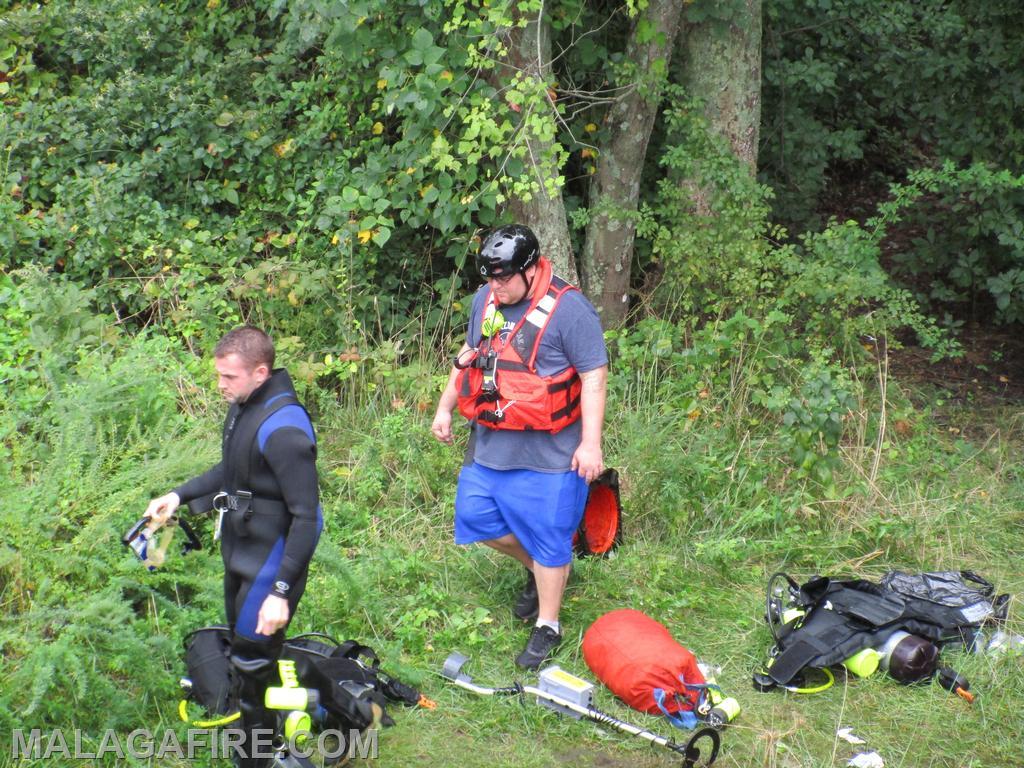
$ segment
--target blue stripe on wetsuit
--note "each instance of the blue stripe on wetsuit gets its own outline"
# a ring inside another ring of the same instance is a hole
[[[264,636],[256,634],[259,612],[263,603],[272,590],[274,581],[280,567],[285,548],[285,538],[281,537],[275,543],[250,587],[236,621],[236,633],[254,640],[264,640]],[[282,407],[263,422],[258,431],[257,436],[259,451],[263,453],[265,446],[271,435],[279,429],[292,427],[302,430],[315,446],[316,442],[314,430],[306,412],[301,406],[295,404]],[[317,510],[317,539],[323,527],[322,508],[318,505]],[[263,407],[269,407],[277,398],[289,396],[290,393],[282,393],[267,401]]]
[[[257,436],[259,450],[262,454],[265,445],[270,436],[278,429],[290,427],[297,428],[304,432],[314,445],[316,444],[316,437],[311,423],[305,411],[301,406],[294,404],[283,407],[266,419],[260,427]],[[267,402],[268,406],[276,397]]]
[[[250,639],[261,641],[267,638],[262,635],[257,635],[256,630],[259,612],[265,599],[269,595],[284,552],[285,538],[281,536],[275,543],[273,548],[267,558],[249,589],[244,603],[236,621],[235,629],[237,633]]]
[[[296,404],[282,407],[262,424],[257,435],[259,449],[262,454],[265,445],[272,433],[278,429],[290,427],[297,428],[304,432],[314,445],[316,445],[316,438],[314,430],[306,412],[302,407]],[[322,507],[318,505],[317,510],[317,535],[318,539],[323,527]],[[288,396],[289,393],[282,393],[268,400],[265,407],[269,407],[277,398]]]

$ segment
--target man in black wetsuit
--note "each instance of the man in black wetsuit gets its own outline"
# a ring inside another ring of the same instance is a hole
[[[216,466],[150,502],[145,515],[164,521],[181,505],[214,496],[213,506],[219,510],[226,616],[233,630],[232,655],[246,741],[238,763],[249,768],[266,764],[253,756],[253,751],[268,750],[275,718],[263,706],[265,688],[276,676],[276,664],[286,629],[304,589],[308,568],[322,528],[316,465],[316,437],[308,415],[298,401],[287,370],[274,368],[275,350],[269,337],[257,328],[246,326],[229,331],[217,344],[214,353],[219,389],[230,406],[223,428],[222,459]]]

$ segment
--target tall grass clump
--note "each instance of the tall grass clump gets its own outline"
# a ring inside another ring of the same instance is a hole
[[[203,552],[152,577],[126,555],[119,536],[140,516],[146,499],[173,475],[193,470],[197,457],[210,452],[190,450],[195,428],[178,407],[192,400],[181,393],[199,391],[191,374],[176,358],[173,344],[158,335],[125,336],[90,303],[90,293],[51,275],[35,271],[4,277],[3,310],[7,340],[0,361],[5,376],[17,376],[22,386],[4,388],[0,400],[3,429],[0,447],[10,471],[3,480],[3,513],[0,517],[0,580],[3,610],[1,673],[7,682],[1,694],[0,727],[73,727],[93,729],[137,726],[140,711],[153,713],[169,703],[181,632],[198,615],[216,616],[218,599],[206,574],[215,572],[214,558]]]

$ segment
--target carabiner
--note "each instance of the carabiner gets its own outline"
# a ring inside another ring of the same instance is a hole
[[[459,370],[463,370],[471,366],[479,354],[479,348],[472,348],[452,357],[452,362],[454,367]],[[462,355],[472,353],[472,357],[464,365],[461,361]]]

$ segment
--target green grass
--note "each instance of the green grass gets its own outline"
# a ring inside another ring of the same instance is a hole
[[[676,510],[677,526],[666,525],[656,509],[635,509],[631,498],[670,484],[671,478],[626,473],[626,542],[611,559],[578,561],[562,615],[567,638],[555,661],[575,673],[593,679],[580,654],[582,631],[603,612],[628,605],[658,618],[696,655],[723,666],[719,682],[741,702],[742,714],[725,732],[719,764],[727,766],[842,766],[858,750],[835,736],[838,727],[851,727],[892,766],[1010,766],[1024,763],[1017,727],[1023,687],[1021,658],[945,653],[944,660],[969,677],[980,698],[972,706],[935,685],[903,686],[879,674],[867,679],[839,679],[831,690],[812,696],[754,692],[749,676],[768,648],[769,635],[762,621],[764,583],[770,572],[783,567],[800,580],[817,573],[878,578],[887,570],[972,569],[986,576],[1001,590],[1020,595],[1024,581],[1019,565],[1022,547],[1020,425],[1007,414],[972,414],[978,433],[971,442],[923,422],[917,434],[890,443],[875,488],[837,501],[809,501],[789,517],[756,526],[741,522],[746,510],[730,507],[734,499],[748,497],[749,490],[724,487],[699,506],[667,497],[662,508]],[[447,654],[455,649],[472,657],[466,671],[484,685],[530,682],[511,663],[528,633],[508,610],[520,585],[520,566],[482,548],[460,549],[451,544],[451,485],[447,493],[428,490],[417,480],[425,465],[455,474],[458,458],[431,446],[419,433],[423,424],[405,427],[405,439],[419,447],[406,466],[385,448],[374,455],[390,467],[394,507],[384,493],[345,576],[360,590],[354,619],[318,605],[331,589],[304,606],[308,621],[319,614],[349,632],[363,629],[440,704],[436,711],[398,712],[399,726],[381,734],[381,765],[403,765],[426,758],[460,766],[635,765],[667,764],[669,752],[613,730],[561,717],[529,703],[479,697],[446,683],[438,674]],[[661,720],[630,711],[599,685],[597,706],[623,719],[669,734],[672,730]],[[624,435],[620,427],[611,437],[624,454],[649,451],[644,434]],[[859,471],[848,461],[843,470],[855,478]],[[691,443],[711,442],[692,430]],[[686,473],[684,450],[677,469]],[[991,419],[988,433],[977,421]],[[1015,616],[1010,629],[1024,629]]]
[[[577,562],[563,610],[565,640],[554,662],[592,680],[579,649],[582,633],[600,614],[619,607],[636,607],[657,619],[699,657],[722,666],[719,683],[741,703],[741,715],[724,733],[718,766],[841,767],[859,749],[878,750],[887,766],[1000,768],[1023,765],[1024,658],[945,652],[944,661],[968,677],[979,698],[972,706],[935,685],[903,686],[883,676],[844,680],[822,694],[756,693],[749,678],[768,650],[769,634],[762,620],[764,580],[780,568],[801,581],[816,573],[877,579],[887,570],[973,569],[1015,596],[1024,592],[1024,472],[1020,463],[1024,425],[1015,411],[943,410],[919,406],[911,431],[889,434],[871,482],[875,445],[870,439],[846,442],[837,495],[830,497],[788,476],[785,458],[769,432],[734,434],[684,414],[617,407],[609,421],[607,463],[622,470],[625,541],[612,558]],[[529,629],[511,616],[510,606],[521,584],[521,567],[484,548],[457,548],[452,542],[452,500],[461,451],[433,442],[423,413],[393,407],[384,395],[355,408],[318,402],[325,531],[294,629],[356,638],[377,648],[387,670],[422,688],[438,708],[392,711],[398,725],[379,734],[380,766],[646,766],[679,764],[670,752],[606,727],[557,715],[528,702],[475,696],[444,681],[439,673],[447,655],[456,650],[471,656],[466,671],[486,686],[531,681],[513,666]],[[107,406],[92,420],[70,401],[31,455],[4,483],[0,555],[0,676],[0,734],[14,727],[149,728],[177,727],[175,679],[183,672],[179,639],[196,626],[220,621],[220,560],[215,550],[175,558],[158,574],[145,574],[117,542],[151,495],[200,469],[215,456],[220,405],[209,404],[205,415],[128,418]],[[663,720],[631,711],[598,685],[595,704],[619,718],[667,735],[673,732]],[[836,738],[842,726],[869,742],[860,749]],[[1010,629],[1024,634],[1024,624],[1013,609]],[[5,747],[0,765],[13,764]]]

